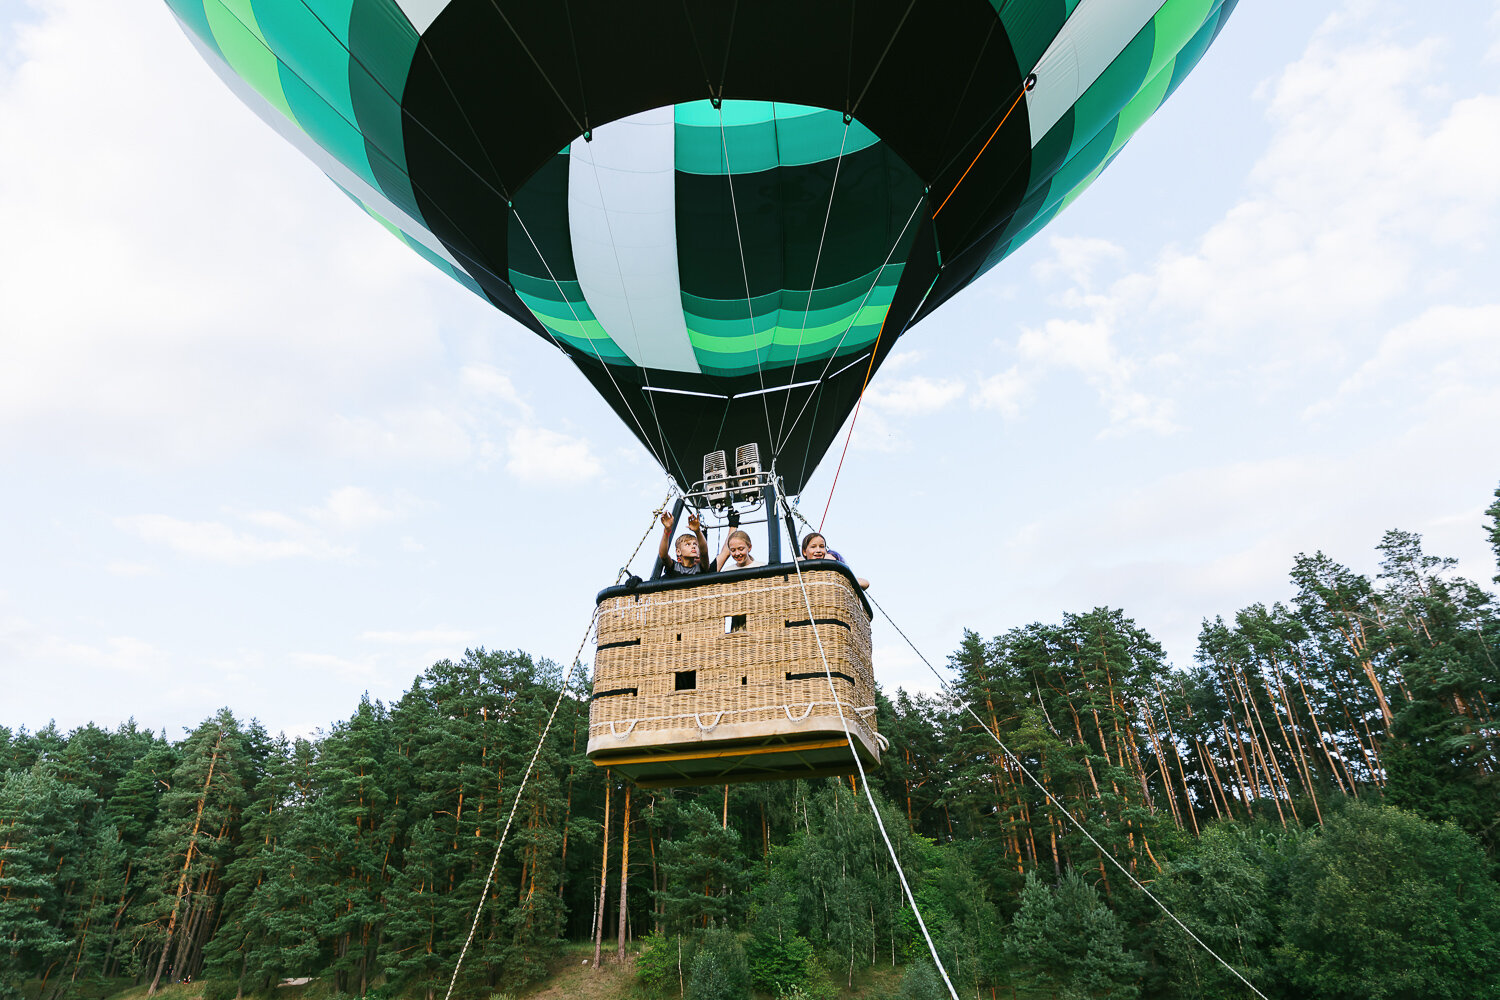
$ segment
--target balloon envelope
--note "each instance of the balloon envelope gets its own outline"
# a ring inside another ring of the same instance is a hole
[[[881,361],[906,330],[1029,238],[1085,188],[1201,58],[1236,0],[763,0],[166,0],[201,53],[234,91],[400,240],[568,355],[669,473],[684,487],[696,479],[704,453],[755,441],[792,493],[799,492]]]

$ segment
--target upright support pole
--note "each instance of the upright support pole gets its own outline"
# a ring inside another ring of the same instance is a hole
[[[784,517],[788,535],[793,552],[793,560],[801,558],[801,549],[798,540],[798,536],[796,526],[792,515],[789,509],[785,513]]]
[[[667,560],[659,557],[654,562],[652,573],[648,579],[653,580],[660,576],[665,567],[667,561],[674,555],[669,541]],[[684,498],[678,497],[673,507],[672,514],[675,527],[680,520],[685,504]],[[709,554],[700,552],[700,560],[706,559]]]
[[[767,513],[768,543],[768,564],[775,564],[782,562],[781,527],[776,515],[777,505],[777,493],[774,483],[768,483],[764,488],[764,500]]]

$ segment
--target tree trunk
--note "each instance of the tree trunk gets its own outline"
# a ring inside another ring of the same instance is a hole
[[[610,821],[610,807],[612,787],[612,774],[606,769],[606,798],[603,834],[599,899],[596,910],[595,931],[594,967],[599,969],[601,962],[602,938],[607,885],[607,873]]]
[[[625,792],[625,800],[622,819],[622,831],[623,837],[619,896],[619,916],[617,936],[617,960],[623,964],[625,957],[627,909],[627,892],[629,857],[629,839],[631,812],[631,785],[627,782]]]
[[[222,741],[223,733],[221,729],[217,735],[204,785],[197,804],[194,824],[192,829],[184,862],[180,872],[172,910],[170,915],[163,949],[147,994],[148,998],[155,995],[163,971],[181,907],[203,813]]]

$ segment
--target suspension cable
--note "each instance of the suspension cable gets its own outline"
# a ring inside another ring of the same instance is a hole
[[[799,585],[822,663],[830,693],[857,769],[864,792],[882,839],[891,858],[905,894],[934,961],[952,1000],[960,1000],[929,932],[886,829],[874,798],[840,698],[834,685],[831,669],[818,627],[818,620],[812,609],[809,592],[802,571],[799,559],[793,558],[792,563],[796,570]],[[788,513],[791,509],[782,493],[778,491],[781,504]]]
[[[819,525],[819,532],[825,522],[849,446],[857,419],[861,411],[863,398],[868,386],[878,354],[880,344],[889,315],[888,311],[871,350],[869,362],[856,403],[844,444]]]
[[[558,698],[554,703],[536,747],[523,775],[494,853],[493,859],[476,907],[474,917],[454,969],[444,1000],[450,1000],[468,949],[475,935],[489,890],[495,876],[504,846],[527,784],[536,764],[562,702],[567,697],[568,685],[577,666],[584,646],[593,632],[598,618],[597,604],[587,627],[561,682]]]
[[[646,442],[654,457],[665,471],[668,467],[667,461],[651,441],[649,435],[614,376],[612,368],[603,358],[592,338],[584,337],[597,361],[605,372],[640,433],[642,440]],[[571,301],[521,216],[519,209],[513,209],[516,220],[543,266],[581,331],[584,325]],[[547,324],[541,323],[555,345],[562,351],[562,346],[556,335]],[[654,416],[654,403],[651,410]],[[665,438],[661,442],[665,447]]]
[[[604,220],[609,243],[615,265],[616,274],[620,280],[626,312],[630,325],[630,332],[635,342],[637,353],[644,357],[639,332],[628,292],[628,285],[620,260],[619,249],[615,241],[613,227],[600,176],[600,169],[590,153],[590,165]],[[658,437],[666,454],[677,464],[675,454],[666,438],[656,406],[650,376],[650,369],[641,363],[640,370],[647,391],[643,393],[655,424]]]
[[[812,308],[812,301],[817,285],[817,277],[826,242],[834,198],[841,173],[842,161],[845,156],[852,118],[846,117],[839,153],[830,187],[828,201],[817,251],[810,279],[807,301],[805,305],[801,329],[797,338],[796,351],[787,380],[795,381],[796,368],[800,362],[800,354]],[[778,443],[782,438],[782,433],[785,429],[792,394],[789,390],[784,398],[783,411],[775,436]]]
[[[990,728],[969,704],[965,702],[878,602],[866,594],[868,598],[934,675],[946,694],[953,699],[955,706],[961,706],[987,734],[991,736],[1003,751],[1047,798],[1095,847],[1102,857],[1107,859],[1139,890],[1155,904],[1170,920],[1257,996],[1265,1000],[1270,1000],[1237,969],[1218,954],[1189,928],[1155,895],[1148,889],[1100,843],[1076,816],[1064,806],[1001,739],[997,731]]]
[[[726,179],[728,187],[743,280],[745,289],[751,348],[754,352],[766,427],[769,435],[771,422],[760,348],[757,343],[754,304],[748,273],[748,266],[741,228],[734,183],[734,175],[731,167],[721,100],[713,102],[717,112]],[[775,331],[773,326],[768,347],[774,347]]]
[[[893,242],[873,281],[861,300],[847,326],[830,352],[816,381],[821,382],[838,358],[843,344],[853,330],[866,303],[878,285],[886,267],[890,266],[894,255],[917,213],[927,199],[925,190],[917,199],[911,210],[905,223]],[[788,442],[814,399],[818,398],[818,393],[810,393],[774,451],[778,452]]]

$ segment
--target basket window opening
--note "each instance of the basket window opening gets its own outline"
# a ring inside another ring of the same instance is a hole
[[[744,630],[747,626],[747,615],[743,614],[731,615],[725,617],[725,634]]]
[[[747,676],[742,676],[741,682],[742,686],[747,686]]]
[[[675,690],[679,691],[688,690],[696,690],[696,670],[687,670],[683,671],[677,671],[675,675]]]

